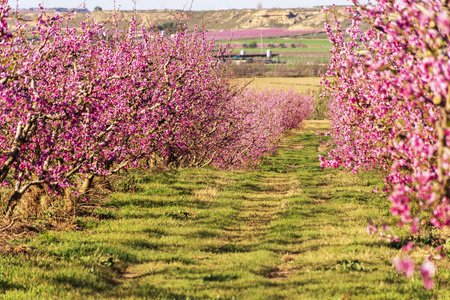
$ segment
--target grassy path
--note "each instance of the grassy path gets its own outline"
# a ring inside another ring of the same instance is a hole
[[[45,299],[49,298],[82,299],[112,298],[129,299],[139,298],[156,299],[416,299],[445,298],[448,293],[448,270],[440,273],[440,288],[431,292],[424,291],[418,277],[409,281],[392,270],[391,259],[400,250],[365,234],[368,217],[380,222],[389,215],[389,204],[378,194],[370,193],[375,186],[381,187],[380,179],[370,174],[355,176],[341,171],[320,169],[317,157],[320,146],[314,132],[327,126],[324,121],[308,121],[302,129],[292,131],[283,141],[277,154],[267,159],[256,171],[221,171],[210,169],[190,170],[138,177],[140,188],[133,193],[114,193],[103,207],[94,213],[103,220],[82,217],[76,221],[82,230],[69,232],[47,232],[32,240],[21,241],[33,250],[27,255],[0,255],[0,299]]]

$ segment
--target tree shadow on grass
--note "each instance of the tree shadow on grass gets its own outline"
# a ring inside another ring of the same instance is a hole
[[[166,288],[149,283],[145,283],[147,284],[142,284],[133,289],[132,295],[138,298],[151,299],[160,299],[183,300],[190,299],[192,300],[203,299],[196,297],[185,293],[187,292],[176,293]]]
[[[141,231],[148,234],[149,234],[150,237],[155,238],[159,238],[169,234],[166,230],[161,229],[157,228],[146,228]]]
[[[140,240],[127,241],[125,244],[134,248],[142,249],[157,250],[161,248],[161,247],[162,246],[157,243],[147,241],[139,239]]]
[[[165,172],[154,174],[149,174],[142,176],[142,179],[141,179],[143,183],[147,183],[156,182],[164,184],[172,184],[176,183],[178,179],[178,175],[177,172],[171,171],[173,172]]]
[[[225,274],[213,274],[203,277],[203,281],[206,282],[224,282],[238,279],[239,278],[237,275]]]
[[[192,208],[197,208],[201,209],[210,207],[210,203],[205,202],[196,200],[189,200],[181,201],[177,198],[176,200],[169,196],[162,199],[153,199],[148,196],[143,196],[143,197],[127,199],[115,199],[110,202],[110,205],[117,208],[126,207],[131,205],[142,208],[154,208],[173,207],[177,207],[181,205]]]
[[[25,290],[26,288],[24,285],[16,283],[11,282],[1,274],[0,275],[0,295],[5,292],[11,290]]]
[[[229,253],[247,253],[252,251],[256,248],[254,246],[250,245],[227,244],[226,244],[218,247],[216,246],[210,245],[203,248],[202,251],[216,254]]]
[[[99,292],[105,292],[118,285],[119,283],[109,278],[102,276],[98,276],[96,280],[87,280],[86,278],[80,277],[76,274],[55,274],[50,280],[54,283],[60,285],[67,285],[73,288],[85,290],[89,290],[93,293],[97,294]]]

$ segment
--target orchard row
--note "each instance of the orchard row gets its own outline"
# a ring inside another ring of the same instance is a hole
[[[282,132],[296,126],[311,114],[314,102],[311,97],[298,95],[292,92],[271,91],[259,92],[233,85],[231,76],[223,57],[229,54],[227,48],[214,49],[215,43],[207,39],[205,32],[197,28],[191,31],[182,26],[169,38],[138,24],[133,18],[126,32],[113,25],[110,30],[94,22],[82,23],[79,30],[67,26],[70,16],[48,16],[42,13],[33,29],[18,20],[14,33],[9,29],[6,22],[9,11],[6,0],[2,0],[0,10],[0,184],[12,190],[5,212],[7,217],[12,217],[17,204],[25,193],[33,186],[46,189],[53,194],[69,191],[80,200],[85,196],[95,176],[108,176],[129,167],[174,168],[211,165],[222,168],[240,167],[252,164],[275,149]],[[76,186],[75,179],[85,182]]]
[[[409,277],[413,275],[415,264],[408,255],[413,246],[412,236],[426,232],[434,228],[441,229],[450,225],[450,89],[450,17],[449,2],[438,0],[406,1],[382,0],[373,5],[360,6],[356,0],[357,9],[347,9],[353,23],[346,33],[341,28],[339,22],[335,19],[336,31],[327,23],[326,29],[334,46],[331,63],[323,81],[327,94],[331,95],[330,110],[332,140],[336,147],[330,151],[327,158],[320,157],[323,167],[341,167],[356,172],[363,170],[377,169],[384,171],[387,195],[392,204],[391,212],[394,217],[393,222],[409,230],[411,243],[405,244],[403,255],[393,260],[397,270]],[[435,254],[421,262],[420,271],[427,289],[432,288],[435,269],[432,261],[444,258],[443,246],[437,246]],[[368,230],[374,234],[380,230],[375,224],[370,224]],[[368,30],[362,30],[360,25],[363,21],[370,26]],[[385,232],[380,232],[384,237],[389,235]]]

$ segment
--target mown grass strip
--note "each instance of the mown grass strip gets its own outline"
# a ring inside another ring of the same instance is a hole
[[[368,173],[357,176],[336,170],[321,170],[317,157],[320,144],[314,133],[328,126],[326,121],[308,121],[302,130],[292,130],[283,141],[278,153],[268,158],[255,170],[239,171],[222,171],[209,168],[184,170],[159,174],[134,175],[135,192],[112,194],[98,213],[104,217],[101,221],[83,218],[76,220],[84,230],[68,232],[45,232],[33,240],[21,241],[33,250],[30,254],[0,256],[0,297],[6,299],[40,299],[53,298],[76,299],[118,298],[179,299],[417,299],[445,298],[448,293],[449,269],[440,269],[439,288],[433,291],[425,291],[418,277],[411,281],[396,273],[391,266],[392,257],[398,253],[399,249],[364,233],[368,217],[381,222],[389,216],[389,203],[379,194],[372,194],[372,188],[383,186],[377,175]]]

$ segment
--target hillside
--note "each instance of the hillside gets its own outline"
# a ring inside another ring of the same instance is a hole
[[[292,30],[322,30],[327,17],[320,8],[307,9],[303,8],[295,8],[293,9],[253,9],[231,10],[205,11],[189,11],[185,13],[191,16],[188,25],[193,26],[194,24],[205,25],[207,29],[212,31],[225,30],[253,29],[260,28],[282,28]],[[183,12],[176,10],[150,10],[146,11],[137,11],[142,20],[146,23],[159,25],[172,22]],[[98,22],[106,23],[112,20],[114,13],[113,11],[99,11],[90,13],[90,18],[94,18]],[[32,20],[39,16],[37,12],[24,11],[20,13],[23,18],[28,20]],[[132,11],[119,11],[119,18],[125,20],[129,20],[133,13]],[[86,19],[85,13],[79,13],[74,16],[73,20],[77,23]],[[51,15],[55,11],[46,11]],[[14,20],[10,20],[10,24],[14,25]]]

